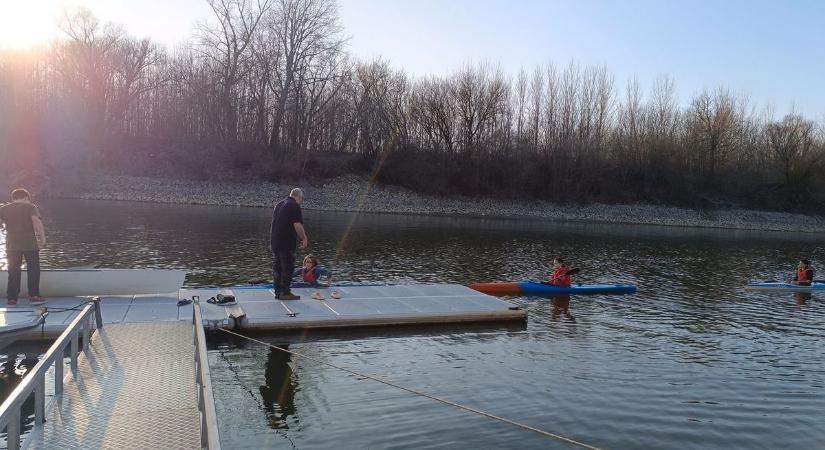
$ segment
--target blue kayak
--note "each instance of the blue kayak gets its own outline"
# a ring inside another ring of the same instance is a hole
[[[766,282],[753,282],[749,283],[745,286],[745,290],[752,291],[794,292],[809,292],[821,290],[825,290],[825,282],[814,281],[810,286],[802,286],[797,284],[786,282],[764,281]]]
[[[636,286],[627,284],[589,284],[575,283],[568,287],[560,287],[541,283],[533,281],[525,281],[518,284],[522,293],[528,295],[576,294],[583,295],[606,294],[631,294],[636,292]]]
[[[636,292],[636,286],[625,284],[587,284],[577,283],[565,288],[541,283],[534,281],[524,281],[520,282],[506,282],[478,283],[470,284],[469,287],[475,290],[491,295],[507,296],[508,295],[532,295],[545,296],[557,294],[575,294],[584,295],[607,294],[631,294]]]

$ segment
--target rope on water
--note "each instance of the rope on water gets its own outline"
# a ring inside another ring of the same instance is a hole
[[[394,383],[378,377],[361,373],[324,361],[270,344],[235,332],[230,330],[219,328],[220,331],[255,342],[268,347],[299,357],[307,359],[320,364],[329,366],[363,378],[365,378],[402,390],[446,404],[451,406],[496,420],[555,439],[584,448],[594,450],[600,450],[599,448],[582,442],[543,430],[483,411],[413,389],[398,385]]]

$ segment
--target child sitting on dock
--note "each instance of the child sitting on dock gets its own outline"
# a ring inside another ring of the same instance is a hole
[[[318,258],[310,254],[304,258],[302,267],[295,270],[294,276],[299,277],[302,282],[313,285],[318,284],[318,280],[322,277],[330,278],[331,274],[328,270],[318,265]]]
[[[547,284],[560,287],[571,287],[571,270],[565,263],[561,257],[556,257],[553,261],[553,266],[554,270],[549,281],[545,283]]]
[[[794,284],[797,284],[801,286],[810,286],[813,280],[814,276],[814,272],[810,265],[810,261],[806,259],[800,259],[797,267],[797,271],[793,279]]]

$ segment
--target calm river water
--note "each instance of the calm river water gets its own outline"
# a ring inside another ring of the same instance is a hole
[[[576,282],[633,282],[640,288],[634,296],[573,297],[570,309],[574,319],[552,317],[549,299],[522,296],[510,300],[530,312],[527,326],[482,326],[379,328],[348,332],[262,336],[263,340],[330,362],[603,448],[825,448],[825,302],[822,297],[745,293],[741,286],[749,279],[786,278],[800,256],[809,257],[820,271],[825,271],[824,236],[635,226],[334,213],[304,211],[312,251],[341,280],[402,283],[431,282],[458,283],[547,277],[553,256],[562,255],[581,270]],[[223,442],[227,448],[354,449],[569,448],[566,444],[311,362],[286,356],[256,344],[214,336],[211,343],[210,362]],[[40,204],[52,242],[43,255],[45,266],[174,267],[190,269],[187,285],[227,285],[269,275],[269,209],[174,206],[109,202],[51,201]]]

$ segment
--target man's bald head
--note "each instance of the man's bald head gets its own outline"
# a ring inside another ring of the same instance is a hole
[[[293,188],[290,192],[289,196],[293,198],[298,204],[302,203],[304,196],[302,189],[298,188]]]

